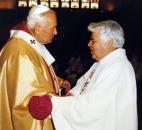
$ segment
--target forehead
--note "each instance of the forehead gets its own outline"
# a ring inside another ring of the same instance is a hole
[[[51,11],[49,11],[45,13],[44,16],[46,20],[46,25],[52,26],[56,26],[57,24],[57,18],[55,12]]]
[[[99,39],[100,37],[100,32],[92,32],[91,39]]]

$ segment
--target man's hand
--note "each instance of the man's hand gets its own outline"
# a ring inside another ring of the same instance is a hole
[[[69,81],[65,80],[64,79],[61,85],[61,88],[65,88],[67,91],[67,92],[71,89],[71,85]]]
[[[42,96],[32,96],[28,104],[28,109],[30,113],[35,119],[42,120],[49,116],[51,114],[52,110],[52,106],[51,97],[46,95]]]

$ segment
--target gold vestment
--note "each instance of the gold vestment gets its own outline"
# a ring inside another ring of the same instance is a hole
[[[11,38],[1,51],[0,56],[0,130],[52,130],[53,128],[50,117],[45,119],[46,120],[37,120],[32,117],[28,111],[27,105],[30,98],[35,95],[41,96],[50,93],[54,93],[53,85],[54,85],[51,75],[47,69],[47,65],[43,59],[35,49],[33,48],[23,40],[19,38]],[[63,81],[61,79],[56,77],[57,79],[61,81],[61,82],[58,82],[58,85]]]

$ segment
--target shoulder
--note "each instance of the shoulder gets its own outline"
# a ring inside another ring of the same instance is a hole
[[[12,59],[14,61],[15,59],[15,61],[19,59],[21,57],[26,58],[24,59],[28,59],[34,62],[34,61],[38,61],[40,57],[42,59],[39,54],[38,54],[34,48],[33,48],[22,39],[18,38],[13,38],[9,39],[9,40],[2,49],[1,52],[1,58],[2,56],[4,61],[5,60]]]
[[[26,43],[27,42],[22,39],[18,38],[13,38],[9,39],[9,40],[6,45],[7,49],[9,49],[13,51],[10,53],[15,52],[13,53],[17,52],[21,53],[25,53],[31,50],[33,50],[33,49],[30,45]]]
[[[101,64],[100,67],[100,72],[103,72],[104,76],[106,73],[106,75],[110,74],[110,75],[114,74],[115,75],[122,75],[123,73],[123,75],[127,74],[134,73],[134,72],[133,68],[131,64],[127,58],[127,57],[123,58],[117,58],[110,61],[104,64]]]

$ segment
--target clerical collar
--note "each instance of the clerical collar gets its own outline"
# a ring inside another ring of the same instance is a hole
[[[104,63],[108,62],[108,61],[116,58],[117,57],[121,57],[125,58],[123,57],[127,58],[126,55],[125,49],[121,48],[119,48],[113,51],[98,62],[102,63],[100,64]]]
[[[54,57],[53,57],[43,44],[38,42],[33,36],[26,32],[21,30],[11,30],[11,34],[10,37],[20,38],[24,40],[25,42],[26,40],[26,44],[27,43],[33,47],[43,58],[49,66],[55,61]]]

